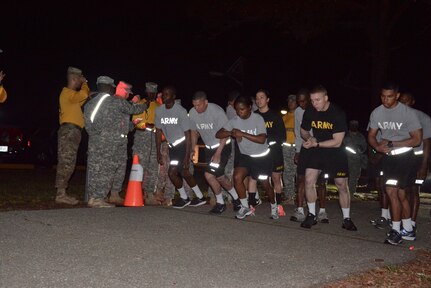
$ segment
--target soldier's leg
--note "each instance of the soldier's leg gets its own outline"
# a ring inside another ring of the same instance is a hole
[[[75,169],[76,163],[77,154],[79,146],[81,139],[81,132],[78,128],[67,126],[61,125],[58,131],[58,160],[56,178],[56,182],[55,186],[57,189],[56,202],[75,205],[79,202],[73,197],[71,197],[66,194],[66,190],[68,186],[69,181]]]
[[[108,157],[111,147],[110,146],[103,143],[93,145],[90,142],[89,146],[87,163],[88,177],[88,198],[89,196],[88,205],[90,207],[111,207],[113,206],[105,202],[105,197],[109,192],[111,185],[112,179],[113,167],[112,159]]]

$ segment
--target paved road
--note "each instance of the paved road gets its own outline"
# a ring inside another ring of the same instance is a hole
[[[353,204],[352,216],[360,231],[352,232],[341,229],[341,214],[336,201],[329,201],[327,209],[330,215],[331,224],[318,224],[310,230],[301,229],[298,223],[288,221],[293,209],[289,207],[288,216],[275,221],[269,219],[269,204],[259,206],[255,216],[242,221],[233,218],[234,214],[231,209],[221,216],[208,215],[209,206],[176,210],[172,208],[154,207],[102,209],[70,209],[35,211],[16,211],[0,213],[0,287],[225,287],[317,287],[340,278],[381,265],[390,265],[412,259],[415,253],[408,249],[412,242],[395,247],[383,243],[385,231],[376,229],[368,223],[369,219],[380,214],[376,202],[357,202]],[[415,250],[422,248],[431,249],[431,220],[428,215],[430,206],[424,206],[420,212],[418,240],[413,243]]]

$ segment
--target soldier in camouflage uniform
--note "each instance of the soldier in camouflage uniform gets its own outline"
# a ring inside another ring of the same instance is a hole
[[[81,107],[85,102],[89,95],[90,90],[84,77],[81,70],[70,66],[67,73],[67,87],[64,87],[59,97],[60,111],[60,126],[58,132],[58,161],[55,187],[57,188],[57,192],[55,202],[58,203],[76,205],[78,200],[66,194],[66,190],[70,179],[75,169],[76,161],[78,150],[81,140],[81,133],[84,126],[84,119]]]
[[[349,173],[348,184],[351,195],[357,192],[356,191],[358,180],[361,174],[361,165],[362,167],[361,158],[365,157],[365,153],[367,149],[367,142],[364,136],[358,131],[359,125],[358,121],[352,119],[349,123],[349,129],[344,138],[343,142],[346,147],[347,158],[348,162]]]
[[[88,191],[89,197],[88,206],[96,208],[105,208],[114,207],[114,205],[104,201],[110,191],[111,197],[110,202],[118,202],[122,204],[119,198],[119,193],[122,189],[126,171],[127,159],[127,135],[132,127],[130,120],[130,115],[141,113],[145,110],[146,104],[135,104],[140,99],[135,96],[132,103],[126,100],[131,92],[131,85],[124,82],[120,82],[117,87],[115,95],[113,97],[114,87],[113,80],[105,75],[98,78],[97,83],[99,94],[90,100],[86,105],[84,111],[86,129],[89,135],[87,171],[88,182]]]
[[[151,204],[163,201],[163,196],[160,192],[157,193],[156,188],[159,166],[157,159],[157,152],[155,138],[154,117],[156,108],[161,105],[156,102],[157,87],[157,83],[148,82],[146,85],[146,92],[147,96],[146,99],[141,100],[140,103],[146,103],[149,108],[139,115],[134,115],[132,119],[136,129],[134,135],[133,148],[133,154],[137,154],[140,162],[144,170],[144,178],[142,184],[143,190],[147,198],[146,203]]]
[[[296,167],[294,162],[295,150],[295,109],[297,108],[296,95],[289,95],[287,99],[288,109],[286,114],[282,117],[284,125],[286,132],[286,138],[283,144],[284,169],[283,174],[283,183],[284,185],[283,190],[284,194],[288,200],[294,199],[296,188],[295,190]]]

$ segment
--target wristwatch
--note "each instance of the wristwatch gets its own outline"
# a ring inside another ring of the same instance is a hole
[[[393,142],[392,141],[388,141],[387,147],[392,148],[393,148]]]

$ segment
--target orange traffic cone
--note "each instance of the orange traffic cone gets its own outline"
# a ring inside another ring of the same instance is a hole
[[[139,207],[144,206],[144,203],[142,193],[143,168],[139,163],[138,155],[134,154],[133,162],[129,179],[126,195],[124,202],[124,206],[133,207]]]
[[[282,205],[278,205],[278,212],[279,216],[286,216],[284,209]]]

